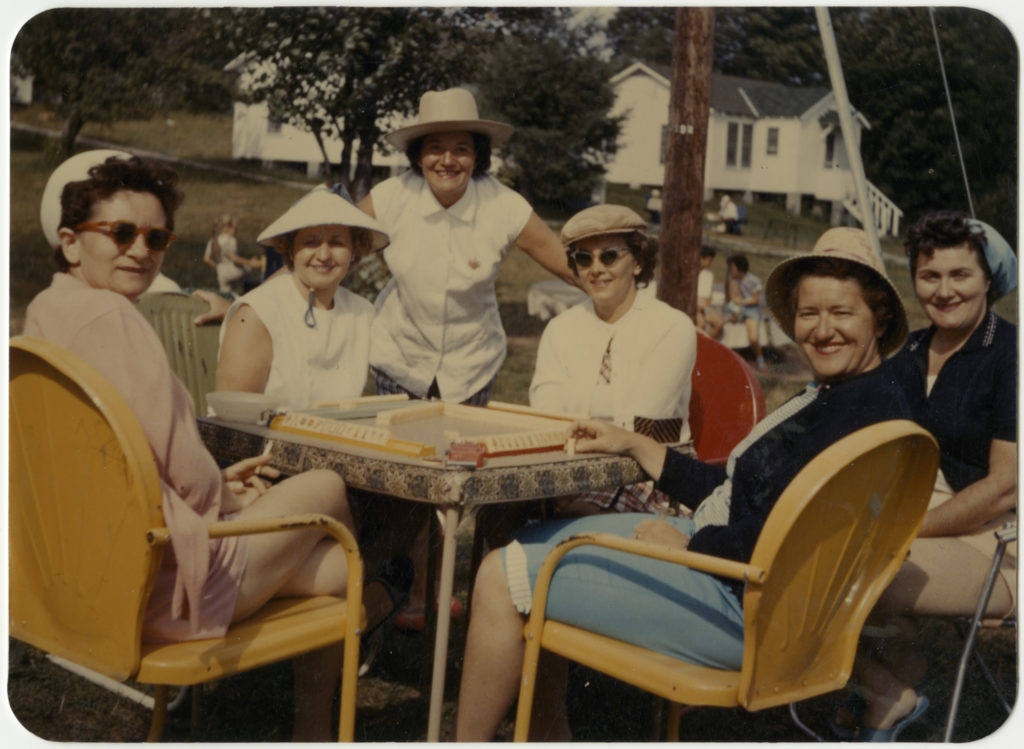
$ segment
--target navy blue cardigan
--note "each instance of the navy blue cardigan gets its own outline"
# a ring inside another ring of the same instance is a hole
[[[762,436],[738,457],[735,464],[728,525],[706,526],[695,533],[687,546],[691,550],[743,562],[748,562],[768,514],[789,483],[810,460],[838,440],[866,426],[887,420],[911,418],[911,412],[889,361],[872,370],[838,384],[822,386],[816,399]],[[694,508],[727,478],[725,468],[704,463],[694,458],[669,450],[657,487],[677,501]],[[742,583],[729,581],[739,596]]]

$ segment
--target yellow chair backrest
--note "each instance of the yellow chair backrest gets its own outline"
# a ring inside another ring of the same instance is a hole
[[[930,435],[912,422],[899,420],[881,423],[854,433],[819,454],[788,486],[767,520],[749,563],[769,572],[764,583],[747,582],[744,600],[746,619],[744,656],[739,694],[739,703],[753,711],[808,698],[807,684],[815,684],[814,694],[842,687],[849,676],[860,630],[873,604],[905,558],[928,505],[938,466],[938,449]]]
[[[212,324],[196,326],[193,321],[196,316],[208,309],[207,302],[191,295],[175,292],[155,292],[141,295],[136,306],[155,329],[165,348],[171,368],[186,386],[192,397],[198,415],[205,415],[207,410],[205,396],[214,389],[219,347],[219,325]]]
[[[142,618],[161,555],[146,542],[146,530],[163,525],[161,485],[149,444],[130,409],[109,382],[75,355],[47,341],[18,336],[10,341],[9,405],[10,419],[9,553],[10,634],[45,651],[65,657],[113,678],[125,679],[137,670],[140,652]]]

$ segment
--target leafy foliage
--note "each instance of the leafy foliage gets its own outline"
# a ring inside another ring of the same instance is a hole
[[[65,122],[60,154],[69,154],[82,127],[87,122],[109,123],[120,119],[147,118],[170,109],[205,106],[227,107],[230,102],[228,79],[209,64],[209,46],[205,44],[197,11],[186,9],[121,9],[59,8],[41,13],[28,21],[14,40],[13,53],[21,65],[35,75],[35,90]]]

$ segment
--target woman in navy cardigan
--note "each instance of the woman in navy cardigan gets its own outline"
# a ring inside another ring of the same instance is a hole
[[[909,418],[909,407],[885,357],[898,349],[908,332],[904,309],[865,233],[841,227],[824,233],[810,254],[784,261],[772,273],[766,286],[769,303],[781,327],[798,345],[815,377],[805,390],[768,416],[734,449],[724,469],[680,454],[646,437],[594,419],[574,424],[577,451],[596,451],[630,455],[675,500],[695,511],[691,517],[623,513],[536,524],[520,531],[512,543],[487,555],[476,579],[458,709],[456,739],[470,741],[490,740],[516,696],[524,651],[523,617],[529,614],[535,577],[546,555],[559,541],[580,532],[605,532],[747,562],[767,516],[789,482],[816,455],[841,438],[861,428],[886,420]],[[658,561],[590,547],[569,552],[552,577],[548,617],[699,664],[734,669],[741,665],[743,641],[742,592],[734,581]],[[571,736],[564,700],[568,661],[553,656],[540,674],[530,740],[568,740]]]

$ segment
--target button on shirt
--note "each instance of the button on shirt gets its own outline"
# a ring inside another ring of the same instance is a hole
[[[383,252],[392,277],[378,297],[371,338],[370,363],[414,394],[424,396],[435,378],[444,401],[464,401],[492,380],[505,360],[506,344],[494,287],[501,263],[533,213],[527,201],[489,175],[471,180],[463,197],[447,210],[438,202],[424,179],[411,171],[378,184],[371,192],[375,216],[391,236],[391,243]]]

